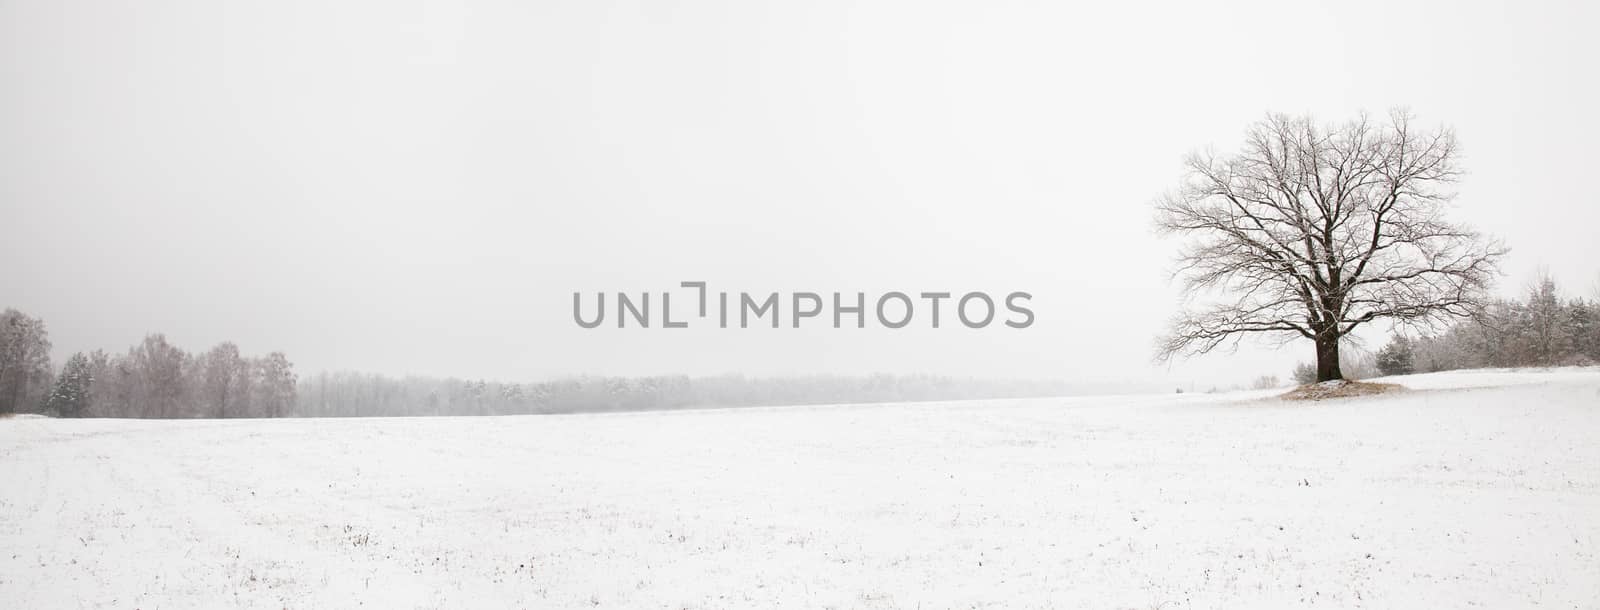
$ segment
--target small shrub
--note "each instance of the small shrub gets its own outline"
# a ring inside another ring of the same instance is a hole
[[[1315,383],[1317,379],[1317,371],[1314,364],[1301,362],[1297,365],[1292,373],[1292,378],[1297,385],[1305,385]]]
[[[1264,375],[1255,379],[1252,383],[1251,388],[1256,390],[1260,390],[1276,388],[1281,385],[1279,378],[1275,375]]]

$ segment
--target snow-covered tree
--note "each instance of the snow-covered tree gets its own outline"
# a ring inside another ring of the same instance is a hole
[[[1520,342],[1524,353],[1522,360],[1527,363],[1546,366],[1556,364],[1570,351],[1569,338],[1567,334],[1565,308],[1553,279],[1547,274],[1543,274],[1529,290],[1526,303],[1521,309],[1519,323],[1525,332]]]
[[[170,418],[187,416],[185,402],[188,386],[186,375],[190,358],[187,353],[169,343],[164,335],[158,333],[146,336],[139,346],[132,349],[129,354],[135,378],[137,401],[131,406],[140,411],[139,415],[145,417]]]
[[[73,355],[66,361],[52,391],[46,400],[44,405],[46,412],[53,412],[61,417],[80,417],[88,414],[91,403],[91,388],[93,377],[90,359],[80,352]]]
[[[1456,141],[1450,129],[1420,129],[1407,114],[1396,112],[1385,123],[1362,118],[1323,127],[1308,117],[1271,116],[1248,130],[1244,149],[1234,155],[1193,154],[1186,161],[1188,171],[1180,187],[1157,202],[1157,227],[1164,232],[1187,238],[1176,270],[1188,295],[1216,299],[1179,315],[1160,347],[1161,357],[1206,352],[1250,335],[1288,340],[1303,338],[1315,343],[1317,381],[1343,378],[1339,346],[1356,328],[1379,319],[1393,324],[1430,326],[1479,312],[1505,248],[1446,218],[1452,183],[1461,175]]]
[[[1401,335],[1396,335],[1378,352],[1376,364],[1380,372],[1384,375],[1406,375],[1414,372],[1414,348],[1411,340]]]
[[[244,415],[244,411],[240,408],[242,400],[240,390],[245,374],[245,364],[236,345],[230,342],[224,342],[214,347],[200,358],[198,369],[201,373],[199,392],[201,407],[206,415],[217,418],[236,417]]]
[[[37,405],[47,392],[51,368],[49,352],[51,345],[44,322],[14,309],[6,309],[0,316],[0,413],[12,413],[28,406]]]
[[[1600,303],[1581,300],[1574,300],[1568,311],[1566,324],[1574,352],[1587,362],[1600,363]]]
[[[297,400],[297,380],[292,365],[282,352],[273,352],[254,363],[258,374],[258,381],[255,387],[255,415],[262,417],[283,417],[289,415]]]

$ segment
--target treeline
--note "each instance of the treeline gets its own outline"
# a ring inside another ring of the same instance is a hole
[[[291,415],[296,403],[296,379],[292,365],[280,351],[260,357],[245,357],[231,341],[222,343],[203,353],[192,354],[169,343],[163,334],[151,334],[123,354],[109,354],[101,350],[70,355],[58,373],[52,370],[49,353],[51,346],[43,321],[9,308],[0,319],[0,413],[34,411],[62,417],[183,418],[276,417]]]
[[[298,380],[289,359],[277,351],[262,357],[244,357],[233,343],[225,342],[195,355],[169,343],[163,334],[152,334],[122,355],[99,351],[72,354],[58,372],[51,367],[49,337],[43,321],[8,308],[0,322],[0,413],[37,412],[64,417],[196,418],[335,416],[499,415],[702,408],[1033,397],[1069,394],[1078,389],[1061,382],[984,380],[921,375],[821,376],[760,378],[740,376],[581,377],[538,383],[508,383],[450,378],[410,377],[398,378],[362,373],[324,373]]]
[[[1479,319],[1459,323],[1440,333],[1409,337],[1397,334],[1377,353],[1376,364],[1382,373],[1390,375],[1492,367],[1584,366],[1600,363],[1600,300],[1563,297],[1554,279],[1543,277],[1529,289],[1523,301],[1497,300],[1490,305]]]
[[[616,377],[583,377],[536,383],[506,383],[448,378],[409,377],[399,378],[357,373],[328,373],[304,378],[299,385],[299,415],[328,416],[507,415],[520,414],[596,412],[672,409],[1035,397],[1070,394],[1074,388],[1059,382],[982,380],[920,375],[825,376],[754,378],[737,375],[702,377],[674,376],[632,378]]]

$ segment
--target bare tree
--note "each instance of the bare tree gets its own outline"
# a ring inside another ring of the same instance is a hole
[[[289,415],[297,399],[297,378],[293,371],[292,365],[282,352],[273,352],[257,360],[255,366],[257,378],[253,388],[257,396],[253,402],[258,411],[255,415],[261,417],[283,417]]]
[[[1243,150],[1228,158],[1200,152],[1186,157],[1187,173],[1179,188],[1157,200],[1157,227],[1164,233],[1185,236],[1176,273],[1189,297],[1216,297],[1181,314],[1159,346],[1160,358],[1207,352],[1251,334],[1288,341],[1300,336],[1316,343],[1317,381],[1343,379],[1339,363],[1339,342],[1359,326],[1381,318],[1397,324],[1431,326],[1453,317],[1473,315],[1481,309],[1505,248],[1466,227],[1443,219],[1453,193],[1448,189],[1460,176],[1456,138],[1450,129],[1417,129],[1410,114],[1396,111],[1382,124],[1363,116],[1347,123],[1320,127],[1309,117],[1270,116],[1249,129]]]
[[[44,322],[14,309],[6,309],[0,316],[0,413],[16,412],[36,404],[48,390],[49,379],[51,371],[50,354],[51,345]]]
[[[210,416],[217,418],[236,417],[242,415],[238,405],[240,398],[239,390],[246,365],[236,345],[231,342],[223,342],[214,347],[201,357],[199,369],[203,375],[200,383],[204,402],[210,402]]]
[[[1525,361],[1541,366],[1555,365],[1569,350],[1570,339],[1567,335],[1568,308],[1548,270],[1541,269],[1538,276],[1527,288],[1527,298],[1519,324],[1526,327],[1526,337],[1522,346]]]
[[[186,352],[170,344],[163,334],[150,334],[129,353],[139,399],[131,406],[142,410],[143,417],[174,418],[186,415],[183,411],[188,385],[185,373],[190,364],[190,358]]]

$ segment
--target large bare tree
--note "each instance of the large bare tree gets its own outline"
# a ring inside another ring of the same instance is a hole
[[[1157,225],[1164,233],[1185,237],[1175,272],[1192,302],[1159,345],[1160,357],[1206,352],[1253,334],[1286,342],[1301,337],[1316,343],[1317,381],[1340,379],[1339,344],[1357,327],[1380,319],[1403,325],[1431,325],[1453,317],[1474,315],[1481,309],[1505,248],[1444,217],[1460,172],[1457,142],[1451,129],[1418,129],[1409,113],[1395,111],[1383,122],[1363,116],[1342,124],[1320,126],[1310,117],[1270,116],[1249,128],[1243,148],[1231,157],[1199,152],[1186,157],[1186,174],[1179,188],[1157,199]]]

